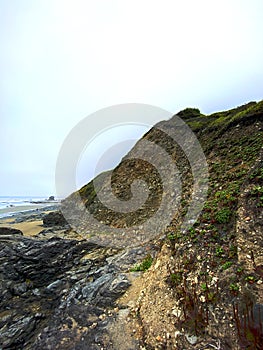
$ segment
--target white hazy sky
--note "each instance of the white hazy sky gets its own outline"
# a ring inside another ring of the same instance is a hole
[[[252,100],[261,100],[263,91],[263,19],[263,0],[192,0],[93,0],[0,0],[0,195],[50,195],[55,193],[55,168],[57,156],[64,139],[78,122],[91,113],[111,105],[134,102],[154,105],[175,113],[186,107],[197,107],[204,113],[228,109]]]

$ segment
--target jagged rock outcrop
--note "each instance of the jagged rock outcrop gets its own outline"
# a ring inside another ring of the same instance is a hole
[[[128,271],[145,253],[145,248],[141,247],[123,251],[102,247],[86,241],[66,240],[55,238],[47,240],[32,239],[13,236],[15,237],[0,237],[0,292],[1,296],[0,305],[0,349],[53,349],[116,349],[117,338],[113,335],[111,330],[118,324],[118,315],[126,310],[118,311],[116,301],[127,289],[130,285],[133,274]],[[134,349],[138,346],[134,340],[128,339],[126,334],[125,349]],[[119,344],[117,348],[121,348],[121,339]]]

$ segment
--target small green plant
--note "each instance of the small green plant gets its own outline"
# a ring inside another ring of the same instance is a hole
[[[174,241],[179,239],[183,237],[182,236],[181,234],[177,232],[172,232],[174,233],[169,233],[167,236],[167,237],[170,241]]]
[[[151,267],[153,260],[152,256],[150,254],[148,255],[147,255],[141,263],[136,265],[131,270],[132,272],[145,271],[149,269]]]
[[[257,169],[250,175],[250,179],[257,179],[255,180],[263,179],[263,168],[259,168]]]
[[[211,303],[213,303],[217,301],[218,297],[218,293],[214,292],[208,292],[207,295],[207,301]]]
[[[215,218],[217,222],[221,224],[225,224],[229,222],[230,220],[231,214],[231,210],[228,208],[223,208],[219,210],[218,211],[215,215]]]
[[[229,286],[229,290],[235,295],[237,295],[240,289],[240,288],[237,284],[233,283],[232,282]]]
[[[239,267],[238,269],[237,267],[237,274],[241,275],[243,273],[244,269],[243,267]]]
[[[168,239],[172,241],[173,241],[177,238],[176,237],[174,233],[169,233],[167,236]]]
[[[256,281],[256,280],[255,276],[250,275],[245,277],[245,281],[246,281],[251,284],[255,283]]]
[[[216,250],[216,256],[221,257],[224,253],[224,249],[221,247],[217,247]]]
[[[204,292],[208,291],[208,288],[207,283],[201,283],[201,288]]]
[[[173,286],[177,286],[178,285],[182,282],[183,278],[183,275],[181,271],[175,273],[171,273],[170,277],[170,281]]]
[[[237,198],[233,195],[234,193],[234,192],[230,190],[223,190],[221,191],[217,191],[215,194],[216,200],[224,204],[227,204],[235,201],[236,199]]]
[[[251,194],[255,196],[262,195],[263,193],[263,187],[258,185],[257,186],[253,186],[255,187],[251,190]]]
[[[189,230],[190,235],[191,234],[195,234],[195,230],[192,226]]]
[[[210,222],[211,220],[211,214],[207,212],[204,212],[202,215],[202,221],[205,222]]]
[[[225,270],[226,270],[231,267],[233,263],[230,261],[225,262],[222,266],[222,269]]]

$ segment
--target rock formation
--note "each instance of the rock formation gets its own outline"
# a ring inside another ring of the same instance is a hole
[[[263,182],[263,102],[253,102],[244,106],[206,116],[197,109],[188,108],[178,114],[195,133],[203,149],[209,169],[209,180],[207,198],[198,220],[183,230],[181,225],[184,221],[193,196],[198,196],[193,179],[191,165],[184,149],[163,131],[175,128],[176,117],[160,123],[146,134],[142,140],[159,145],[172,158],[180,174],[182,193],[175,215],[164,230],[152,232],[143,232],[144,223],[158,212],[161,201],[177,194],[166,193],[158,172],[153,165],[153,154],[140,141],[114,171],[110,182],[114,195],[124,202],[132,199],[132,183],[137,179],[144,180],[150,190],[146,202],[139,210],[131,212],[116,212],[101,203],[97,188],[107,197],[106,188],[110,184],[106,173],[102,174],[85,186],[65,200],[62,206],[62,213],[71,213],[73,229],[69,227],[59,213],[53,213],[43,219],[48,229],[31,239],[15,234],[0,234],[0,349],[117,349],[261,349],[263,345]],[[87,210],[110,231],[99,232],[94,222],[86,222],[78,213]],[[129,159],[139,152],[150,161]],[[120,235],[108,235],[115,228],[119,229]],[[76,198],[81,198],[80,208],[75,209]],[[162,174],[169,175],[164,168]]]

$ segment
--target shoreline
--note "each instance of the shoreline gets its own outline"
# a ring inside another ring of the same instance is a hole
[[[59,202],[58,204],[54,205],[45,206],[45,207],[41,206],[38,208],[34,207],[27,210],[20,209],[26,206],[16,207],[17,211],[6,216],[0,218],[0,227],[8,227],[18,229],[22,231],[25,237],[32,237],[36,235],[46,228],[43,225],[43,218],[47,213],[58,210],[60,206]]]
[[[7,219],[11,219],[19,217],[24,217],[30,215],[36,214],[40,214],[46,211],[51,211],[56,210],[60,207],[60,203],[56,203],[44,206],[39,204],[40,205],[30,205],[32,206],[26,205],[20,206],[9,208],[11,207],[0,209],[0,222],[3,220]],[[12,209],[12,211],[9,210]]]

